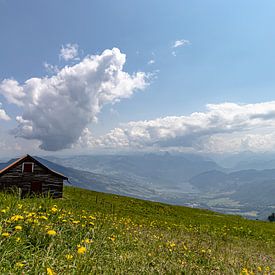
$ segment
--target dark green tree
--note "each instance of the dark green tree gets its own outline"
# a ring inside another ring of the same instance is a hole
[[[268,215],[268,220],[271,222],[275,222],[275,213],[272,213],[269,217]]]

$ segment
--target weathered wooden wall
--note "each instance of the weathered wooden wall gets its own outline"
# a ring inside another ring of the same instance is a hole
[[[47,194],[49,193],[52,197],[57,198],[62,197],[63,189],[63,178],[56,176],[34,162],[34,168],[33,173],[22,173],[22,162],[16,166],[12,168],[4,174],[0,176],[0,189],[4,190],[7,189],[12,189],[13,187],[17,187],[21,188],[23,197],[24,196],[30,193],[31,186],[31,182],[35,181],[42,182],[42,193]]]

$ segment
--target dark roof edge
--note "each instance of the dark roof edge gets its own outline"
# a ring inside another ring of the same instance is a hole
[[[10,170],[10,169],[14,167],[22,161],[23,162],[25,158],[30,158],[38,165],[42,167],[51,173],[64,179],[64,180],[68,180],[68,178],[62,174],[55,171],[49,168],[37,160],[33,157],[27,154],[27,155],[24,156],[18,159],[6,167],[1,170],[0,172],[0,176],[4,174]]]

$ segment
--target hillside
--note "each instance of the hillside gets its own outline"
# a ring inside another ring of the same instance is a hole
[[[0,215],[1,221],[0,252],[2,256],[0,262],[0,273],[33,274],[87,274],[91,273],[120,274],[154,273],[167,274],[175,273],[192,274],[253,274],[272,274],[275,270],[275,223],[246,220],[240,217],[220,214],[209,211],[169,205],[90,191],[65,186],[64,199],[52,200],[48,198],[36,198],[20,200],[13,195],[0,194]]]

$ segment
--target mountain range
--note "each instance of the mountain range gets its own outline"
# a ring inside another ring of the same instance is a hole
[[[261,170],[251,169],[236,171],[224,168],[208,157],[190,154],[179,154],[175,155],[167,153],[157,154],[107,155],[97,155],[93,156],[87,155],[60,157],[35,157],[41,162],[50,168],[65,175],[69,178],[69,184],[87,189],[103,192],[125,195],[140,198],[194,207],[207,208],[221,212],[238,214],[253,218],[265,218],[275,207],[275,169],[265,169]],[[0,169],[4,168],[9,163],[0,163]]]

